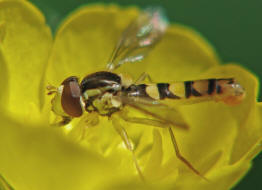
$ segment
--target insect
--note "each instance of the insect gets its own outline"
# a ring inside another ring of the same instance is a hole
[[[176,155],[184,164],[196,174],[204,178],[196,168],[185,158],[180,153],[172,128],[176,126],[187,130],[188,126],[180,114],[174,107],[170,107],[165,104],[166,100],[175,101],[192,101],[196,103],[200,101],[206,101],[210,100],[223,102],[230,105],[234,105],[240,103],[245,96],[245,92],[241,85],[237,83],[234,78],[213,78],[200,80],[169,83],[154,83],[144,84],[145,79],[150,77],[144,73],[134,82],[127,77],[113,72],[123,64],[142,60],[157,43],[163,35],[168,25],[168,23],[161,9],[157,8],[149,8],[140,14],[123,32],[108,62],[106,70],[89,74],[80,81],[77,76],[72,76],[65,79],[59,87],[48,86],[49,94],[55,94],[52,100],[52,111],[57,115],[64,119],[58,125],[64,125],[70,122],[74,118],[82,116],[85,111],[98,116],[104,116],[110,118],[116,130],[120,135],[126,146],[133,154],[133,159],[137,170],[141,178],[144,177],[136,159],[132,145],[125,130],[118,121],[119,118],[132,123],[137,123],[165,128],[169,131]],[[131,107],[151,117],[149,118],[129,117],[124,111],[127,107]],[[115,115],[120,116],[116,120]]]

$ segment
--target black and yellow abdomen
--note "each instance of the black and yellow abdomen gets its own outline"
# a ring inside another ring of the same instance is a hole
[[[156,100],[160,100],[171,99],[175,100],[190,99],[203,100],[212,99],[218,101],[223,101],[228,104],[235,104],[242,100],[244,96],[244,90],[234,79],[230,78],[224,79],[209,79],[190,81],[168,83],[146,84],[132,85],[126,90],[130,96],[138,96],[142,98],[144,97],[149,98]]]

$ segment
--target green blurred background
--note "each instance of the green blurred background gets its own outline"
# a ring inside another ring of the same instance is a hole
[[[52,28],[53,32],[64,17],[77,8],[82,5],[93,3],[116,3],[123,6],[134,5],[141,7],[152,6],[156,5],[164,8],[171,22],[178,22],[192,27],[201,33],[216,49],[222,60],[226,62],[237,62],[251,71],[261,79],[262,79],[262,52],[262,24],[261,20],[262,16],[262,0],[191,0],[127,0],[105,1],[83,0],[31,0],[45,15],[48,23]],[[261,178],[262,170],[262,155],[260,154],[254,161],[253,167],[246,177],[233,190],[262,189],[262,182]]]

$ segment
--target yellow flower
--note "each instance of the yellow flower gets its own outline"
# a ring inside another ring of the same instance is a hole
[[[162,82],[176,81],[215,77],[234,77],[242,84],[246,91],[246,99],[238,106],[230,106],[214,102],[208,102],[191,105],[181,106],[180,110],[191,129],[187,131],[174,130],[181,152],[210,182],[205,181],[191,171],[180,161],[175,156],[168,132],[164,129],[160,130],[149,126],[125,124],[129,134],[135,147],[135,152],[146,181],[141,181],[134,167],[131,154],[123,145],[120,138],[114,130],[107,118],[101,116],[98,127],[87,129],[85,140],[81,142],[75,140],[75,135],[82,132],[73,128],[68,134],[64,127],[58,128],[50,126],[51,110],[50,97],[46,96],[45,88],[48,83],[58,86],[66,77],[74,75],[82,77],[93,72],[103,70],[114,46],[122,31],[132,19],[136,17],[139,11],[135,8],[121,9],[115,6],[93,6],[81,8],[67,18],[58,31],[54,40],[42,14],[32,5],[28,1],[4,0],[0,2],[0,82],[1,86],[0,101],[1,120],[0,133],[0,188],[9,188],[9,184],[16,190],[44,190],[51,189],[60,190],[113,189],[193,189],[230,189],[250,168],[252,158],[261,150],[262,127],[261,122],[261,103],[256,103],[257,89],[258,83],[256,78],[246,70],[234,64],[221,65],[212,47],[195,32],[186,27],[178,25],[171,25],[163,39],[150,54],[143,63],[128,64],[121,68],[118,72],[127,72],[135,78],[142,72],[137,72],[137,68],[150,74],[153,79]]]

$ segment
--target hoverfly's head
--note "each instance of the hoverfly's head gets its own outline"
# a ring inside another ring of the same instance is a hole
[[[84,108],[84,104],[82,99],[81,90],[78,82],[78,78],[73,76],[65,79],[57,89],[56,91],[56,95],[54,97],[51,102],[52,104],[52,110],[56,115],[74,117],[80,117],[83,113]]]

